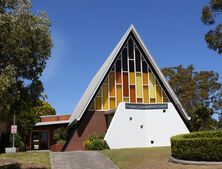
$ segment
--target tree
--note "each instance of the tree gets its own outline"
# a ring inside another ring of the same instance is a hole
[[[181,65],[175,67],[171,67],[162,69],[162,71],[178,98],[189,115],[192,119],[191,124],[194,130],[200,130],[207,129],[215,123],[211,118],[213,114],[221,114],[222,104],[222,85],[219,81],[219,75],[212,71],[195,71],[193,65],[189,65],[186,69]]]
[[[20,131],[24,131],[28,127],[22,124],[34,125],[33,108],[37,106],[40,98],[45,98],[43,93],[44,89],[40,77],[46,65],[46,62],[50,56],[52,45],[51,34],[50,29],[51,23],[46,13],[40,12],[36,15],[31,12],[32,3],[28,0],[1,0],[0,3],[0,116],[1,120],[7,120],[12,119],[13,114],[17,114],[17,121],[20,126]]]
[[[55,115],[56,113],[55,109],[47,102],[45,101],[39,100],[38,106],[35,107],[34,110],[35,113],[38,117],[48,115]]]
[[[202,22],[206,25],[213,25],[217,22],[216,21],[217,16],[221,14],[222,10],[222,1],[220,0],[210,0],[210,1],[209,5],[204,7],[202,10],[202,14],[201,18]],[[222,52],[222,24],[220,23],[218,24],[217,24],[215,28],[209,31],[205,34],[205,40],[207,43],[209,48],[219,53],[220,55]]]

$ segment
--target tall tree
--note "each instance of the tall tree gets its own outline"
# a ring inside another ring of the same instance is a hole
[[[222,14],[222,1],[220,0],[210,0],[210,2],[208,6],[203,7],[201,19],[204,24],[207,25],[212,25],[216,24],[216,19],[218,16],[218,15]],[[222,52],[222,24],[220,23],[219,23],[214,27],[216,28],[212,29],[205,34],[205,40],[207,43],[209,48],[219,53],[220,55]]]
[[[40,77],[46,65],[46,62],[50,56],[52,45],[51,34],[50,29],[51,23],[46,13],[41,11],[37,14],[32,14],[32,3],[28,0],[1,0],[0,3],[0,118],[5,120],[10,119],[13,114],[17,114],[18,117],[23,117],[23,120],[28,120],[33,116],[29,113],[38,104],[39,98],[44,97],[43,92],[44,89]],[[30,124],[34,121],[30,120]]]
[[[195,71],[194,66],[190,65],[186,68],[181,65],[175,67],[171,67],[162,69],[162,71],[171,86],[185,109],[192,119],[192,126],[194,130],[198,130],[209,129],[214,122],[211,118],[213,114],[221,114],[222,104],[222,85],[219,81],[219,75],[212,71]]]

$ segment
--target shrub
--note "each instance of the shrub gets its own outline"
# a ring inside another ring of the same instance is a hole
[[[19,151],[26,151],[26,147],[24,142],[20,134],[15,134],[15,147],[17,147]],[[10,139],[10,140],[11,145],[13,141],[13,137],[11,134]]]
[[[222,161],[222,131],[206,131],[202,132],[195,132],[188,134],[184,134],[171,137],[171,146],[172,156],[178,159],[188,160],[199,161]]]
[[[107,144],[104,139],[104,136],[102,135],[93,134],[89,136],[88,139],[87,138],[84,142],[84,146],[86,150],[100,150],[109,149],[108,145]]]
[[[64,143],[67,137],[67,133],[65,128],[64,127],[62,128],[58,128],[58,129],[54,131],[54,138],[57,142],[58,143]]]

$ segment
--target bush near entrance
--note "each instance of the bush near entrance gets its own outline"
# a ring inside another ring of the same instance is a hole
[[[175,158],[184,160],[199,161],[222,161],[222,132],[221,130],[219,131],[213,131],[195,132],[188,134],[177,135],[172,137],[171,138],[171,146],[172,156]]]
[[[108,145],[107,144],[104,139],[104,136],[102,135],[93,134],[89,136],[88,139],[87,138],[84,142],[84,146],[86,150],[100,150],[109,149]]]

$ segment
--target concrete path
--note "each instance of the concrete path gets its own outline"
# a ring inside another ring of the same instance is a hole
[[[75,151],[73,152],[65,152],[51,153],[51,157],[52,169],[118,169],[118,167],[116,167],[110,159],[103,154],[97,151]]]

